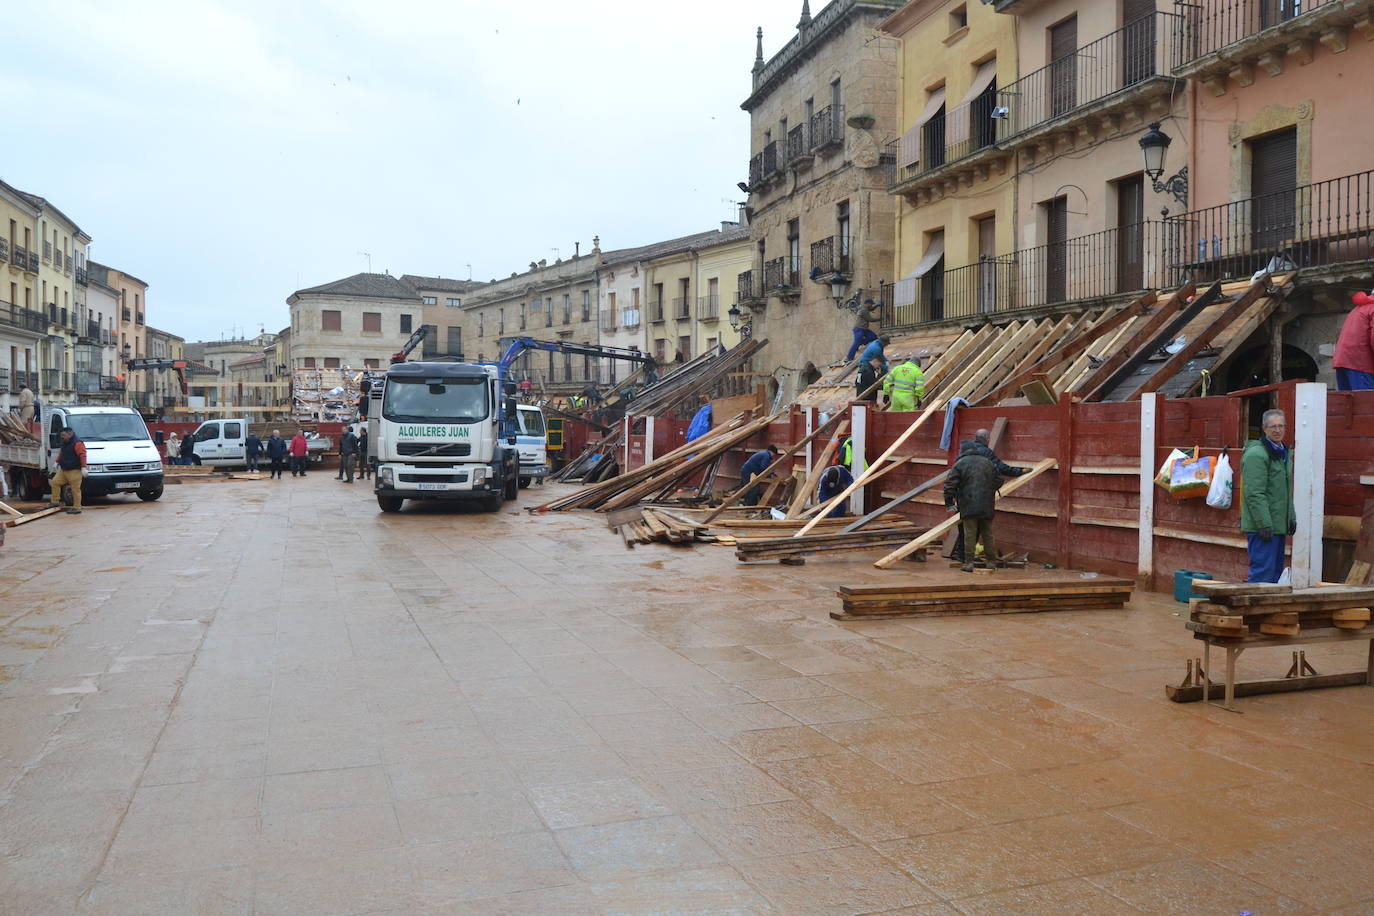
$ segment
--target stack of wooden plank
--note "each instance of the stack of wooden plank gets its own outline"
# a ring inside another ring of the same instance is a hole
[[[643,507],[622,518],[612,514],[610,521],[622,537],[627,548],[632,548],[636,545],[656,542],[678,545],[689,545],[697,542],[716,543],[716,538],[710,534],[706,527],[651,507]]]
[[[1335,585],[1296,589],[1289,586],[1258,583],[1229,583],[1194,580],[1194,589],[1207,597],[1191,600],[1187,627],[1198,638],[1209,638],[1221,644],[1264,641],[1274,638],[1310,637],[1314,639],[1361,631],[1369,626],[1374,599],[1374,588]]]
[[[1131,598],[1135,584],[1127,579],[1097,578],[1056,581],[1042,580],[1011,582],[995,581],[950,585],[921,585],[854,587],[843,586],[838,589],[843,611],[830,613],[832,618],[842,620],[985,615],[1042,611],[1119,609]]]
[[[6,412],[0,412],[0,444],[28,444],[37,442],[37,439],[33,436],[16,415]]]
[[[788,535],[773,537],[735,537],[736,557],[740,562],[787,561],[808,554],[827,554],[901,545],[926,530],[911,524],[896,523],[887,525],[869,527],[861,531],[812,534],[802,538],[795,538]]]

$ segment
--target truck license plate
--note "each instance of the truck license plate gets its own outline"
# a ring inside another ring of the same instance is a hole
[[[419,490],[447,490],[449,485],[445,483],[419,483],[417,486]]]
[[[115,489],[136,489],[140,486],[140,482],[120,482],[115,484]]]

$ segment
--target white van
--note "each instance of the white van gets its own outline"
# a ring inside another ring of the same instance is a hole
[[[544,415],[537,405],[517,405],[517,414],[519,426],[516,442],[519,458],[519,486],[523,488],[528,487],[533,480],[542,480],[549,472],[546,444],[547,433]]]

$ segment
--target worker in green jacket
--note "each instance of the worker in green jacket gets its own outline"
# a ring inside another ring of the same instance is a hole
[[[888,409],[892,411],[913,411],[917,409],[918,402],[923,398],[925,382],[923,372],[914,358],[909,358],[904,362],[891,369],[884,382],[883,391],[888,403]]]
[[[1249,559],[1248,581],[1274,583],[1278,581],[1283,570],[1286,539],[1296,531],[1296,514],[1293,496],[1293,473],[1292,450],[1283,444],[1287,421],[1282,410],[1270,409],[1262,415],[1262,438],[1248,442],[1241,457],[1241,529],[1246,534]]]

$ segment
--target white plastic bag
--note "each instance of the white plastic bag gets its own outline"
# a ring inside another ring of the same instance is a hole
[[[1291,585],[1291,567],[1285,567],[1282,572],[1277,583],[1280,585]]]
[[[1218,459],[1213,470],[1213,475],[1206,499],[1207,505],[1217,509],[1229,509],[1232,503],[1234,477],[1228,454],[1222,454]]]

